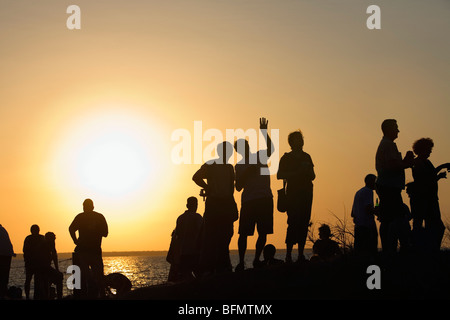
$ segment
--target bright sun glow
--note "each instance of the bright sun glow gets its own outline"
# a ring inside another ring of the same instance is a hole
[[[88,143],[80,150],[81,152],[75,164],[75,172],[78,172],[77,178],[80,184],[97,193],[103,193],[107,195],[118,196],[126,194],[134,191],[144,184],[149,177],[151,161],[144,147],[137,144],[133,136],[122,133],[110,132],[99,138]]]
[[[54,167],[56,171],[54,176],[60,186],[74,196],[74,194],[98,198],[110,199],[117,202],[149,191],[152,182],[161,171],[161,149],[156,140],[159,135],[158,129],[144,117],[127,112],[103,112],[96,114],[91,114],[87,117],[77,119],[72,126],[66,128],[67,135],[60,137],[60,144],[57,148],[58,150],[57,163]]]

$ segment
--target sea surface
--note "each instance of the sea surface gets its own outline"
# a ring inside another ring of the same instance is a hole
[[[103,258],[105,275],[118,272],[126,276],[131,282],[134,289],[149,286],[163,284],[167,282],[170,266],[166,259],[166,252],[161,252],[157,253],[151,252],[131,253],[124,253],[104,254]],[[12,259],[9,281],[8,287],[14,286],[22,289],[22,296],[25,297],[24,287],[25,277],[24,260],[19,256]],[[68,289],[66,283],[71,274],[66,273],[67,268],[72,264],[71,254],[60,254],[58,259],[59,263],[59,270],[64,273],[63,290],[63,296],[71,295],[73,291]],[[254,252],[250,250],[246,256],[245,263],[247,268],[251,268]],[[238,264],[238,255],[236,251],[232,251],[230,255],[233,268]],[[284,260],[285,254],[285,250],[277,250],[276,258]],[[33,298],[33,282],[32,280],[30,293],[30,297]],[[305,256],[309,257],[310,253],[306,249]],[[296,258],[296,252],[292,257]]]

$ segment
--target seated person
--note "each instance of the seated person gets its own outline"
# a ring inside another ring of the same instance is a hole
[[[263,252],[263,258],[264,256],[263,264],[266,266],[278,265],[283,263],[283,260],[277,259],[275,257],[276,250],[275,246],[271,244],[268,244],[264,247]]]
[[[310,260],[313,261],[331,261],[342,255],[342,253],[337,242],[330,239],[331,235],[331,231],[329,225],[323,224],[319,229],[319,240],[315,241],[313,248],[313,255]]]

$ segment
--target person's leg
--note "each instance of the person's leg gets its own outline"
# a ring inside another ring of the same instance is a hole
[[[363,226],[355,226],[354,233],[355,231],[354,247],[355,253],[359,255],[366,255],[370,249],[369,250],[370,236],[370,231],[367,227]]]
[[[218,236],[216,231],[217,219],[215,212],[215,203],[214,199],[207,197],[205,204],[205,211],[203,217],[203,228],[202,247],[200,255],[199,264],[199,273],[204,275],[213,274],[216,263],[217,257],[217,244]]]
[[[28,266],[28,269],[26,266],[26,277],[24,286],[25,294],[27,301],[30,297],[29,298],[30,291],[30,286],[33,275],[33,273]]]
[[[77,264],[80,269],[81,277],[80,281],[81,287],[79,291],[79,297],[84,298],[88,297],[88,291],[90,274],[90,270],[87,258],[87,254],[83,252],[77,252],[76,254],[76,258]]]
[[[273,233],[273,198],[269,197],[264,197],[266,198],[259,199],[256,205],[255,214],[255,220],[257,225],[258,237],[256,244],[255,253],[254,263],[258,264],[265,245],[267,240],[267,235]]]
[[[286,255],[285,262],[287,263],[291,263],[292,261],[292,255],[293,243],[286,243]]]
[[[218,256],[216,268],[216,271],[223,272],[231,272],[232,268],[229,250],[229,245],[231,241],[233,234],[233,223],[227,222],[229,223],[223,223],[223,226],[216,231],[219,233],[218,248]]]
[[[247,236],[245,235],[240,234],[238,240],[239,261],[238,265],[237,265],[235,270],[237,271],[241,271],[244,270],[245,265],[244,262],[245,258],[245,254],[247,247]]]
[[[313,196],[311,190],[311,193],[307,193],[301,194],[299,211],[300,210],[298,230],[298,250],[299,254],[298,257],[298,261],[304,260],[304,249],[306,241],[308,234],[312,205]]]
[[[254,266],[260,262],[260,257],[264,248],[265,244],[266,244],[267,236],[266,234],[259,234],[256,244],[254,262]]]
[[[0,299],[4,298],[6,295],[8,287],[9,277],[11,262],[11,256],[0,256]]]
[[[378,234],[376,226],[373,226],[371,229],[370,234],[369,253],[372,255],[376,255],[378,251]]]
[[[63,297],[63,281],[64,277],[62,273],[56,270],[55,271],[55,280],[57,295],[57,299],[62,299]]]
[[[299,234],[298,249],[299,256],[298,257],[299,261],[301,261],[304,257],[304,249],[306,242],[309,226],[309,218],[310,217],[306,218],[300,226]]]
[[[256,223],[255,218],[255,212],[254,201],[247,201],[242,203],[241,211],[239,219],[239,234],[238,243],[239,259],[239,263],[236,267],[235,271],[240,271],[244,270],[245,266],[245,255],[247,248],[247,242],[248,236],[252,236],[254,234],[255,224]]]
[[[291,209],[288,213],[288,222],[287,220],[288,225],[286,235],[286,241],[285,239],[286,247],[286,257],[285,259],[286,263],[290,263],[293,261],[292,258],[292,250],[295,243],[296,245],[298,236],[297,235],[297,221],[296,217],[298,213]]]
[[[101,254],[94,254],[91,256],[90,263],[94,280],[96,287],[95,293],[97,297],[104,297],[105,295],[104,273],[104,267],[103,263],[102,256]]]
[[[442,221],[441,217],[440,208],[438,200],[431,200],[428,207],[429,209],[429,216],[426,222],[426,228],[428,231],[430,239],[430,248],[432,252],[439,252],[442,241],[445,231],[445,226]]]

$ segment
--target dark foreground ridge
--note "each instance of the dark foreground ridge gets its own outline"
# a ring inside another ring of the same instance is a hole
[[[327,263],[306,261],[299,263],[290,264],[246,270],[241,272],[219,274],[180,283],[170,283],[132,290],[121,298],[129,300],[182,300],[265,299],[276,300],[299,299],[450,299],[450,251],[442,251],[432,256],[400,254],[386,259],[381,256],[377,257],[371,261],[363,261],[353,256],[344,256],[341,260]],[[367,280],[374,273],[367,270],[370,265],[380,266],[380,289],[368,289]]]

